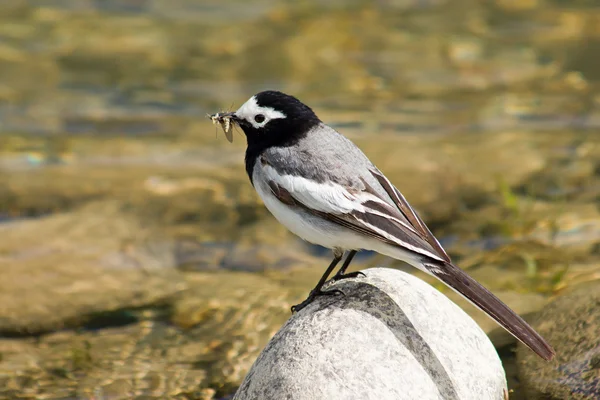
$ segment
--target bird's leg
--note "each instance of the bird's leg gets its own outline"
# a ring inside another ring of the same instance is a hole
[[[343,294],[341,291],[336,289],[328,291],[323,291],[321,290],[327,279],[331,273],[335,268],[341,259],[343,255],[343,251],[336,249],[334,251],[334,258],[329,266],[315,287],[310,293],[308,297],[302,302],[298,304],[291,307],[291,312],[297,312],[301,310],[309,304],[318,296],[322,295],[326,295]]]
[[[348,254],[342,266],[330,281],[338,281],[344,279],[350,278],[354,278],[358,276],[365,276],[363,272],[358,271],[349,273],[347,274],[345,273],[353,258],[357,252],[356,250],[351,250]]]

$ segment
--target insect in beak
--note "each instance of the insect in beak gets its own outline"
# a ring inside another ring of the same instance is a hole
[[[235,116],[235,112],[228,112],[226,113],[218,113],[208,116],[214,124],[219,124],[223,130],[227,139],[231,143],[233,140],[233,133],[232,135],[233,128],[233,124],[237,122],[237,117]]]

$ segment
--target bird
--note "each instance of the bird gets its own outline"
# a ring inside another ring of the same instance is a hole
[[[299,312],[318,296],[340,294],[340,290],[322,290],[345,253],[347,257],[331,281],[360,276],[360,272],[347,273],[346,271],[358,250],[370,250],[407,263],[436,278],[467,299],[542,358],[549,361],[554,357],[555,351],[544,339],[518,315],[487,289],[454,264],[444,249],[415,210],[402,194],[353,142],[320,120],[312,109],[295,97],[276,90],[266,90],[253,95],[235,111],[217,114],[212,117],[228,127],[231,122],[243,131],[246,137],[245,168],[251,183],[266,207],[281,224],[304,240],[333,250],[333,260],[305,301],[292,307],[292,312]]]

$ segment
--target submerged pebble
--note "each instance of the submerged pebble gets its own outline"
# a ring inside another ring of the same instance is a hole
[[[517,353],[520,378],[528,399],[579,400],[596,400],[600,398],[600,288],[600,280],[583,284],[561,296],[541,310],[533,327],[556,348],[556,361],[551,363],[545,362],[520,345]]]

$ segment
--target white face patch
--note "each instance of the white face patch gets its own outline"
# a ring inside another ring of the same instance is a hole
[[[255,129],[259,129],[265,126],[270,120],[287,118],[285,114],[270,107],[262,107],[258,105],[256,98],[253,95],[249,100],[240,107],[235,113],[238,118],[243,119],[250,123]]]

